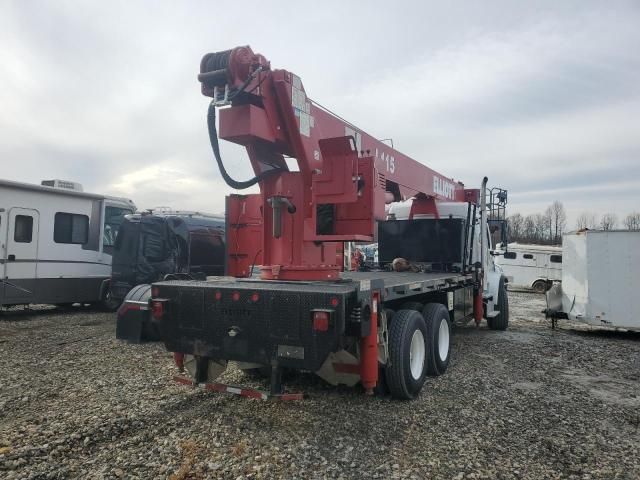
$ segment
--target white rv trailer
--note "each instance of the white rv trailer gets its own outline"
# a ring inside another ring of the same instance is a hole
[[[562,274],[562,248],[555,246],[531,245],[510,243],[506,251],[500,251],[500,255],[496,256],[496,262],[501,266],[508,281],[509,288],[524,289],[532,289],[536,292],[543,293],[549,288],[554,281],[560,281]]]
[[[58,304],[103,302],[109,307],[108,284],[111,273],[111,255],[118,227],[124,215],[134,213],[136,209],[132,200],[82,192],[81,186],[73,182],[59,181],[46,181],[39,185],[0,180],[0,306],[16,304],[45,303]]]
[[[552,318],[566,318],[595,326],[602,326],[640,331],[640,304],[635,297],[640,290],[640,231],[617,230],[613,231],[584,230],[563,235],[563,264],[562,283],[554,285],[547,295],[548,308],[546,313]]]

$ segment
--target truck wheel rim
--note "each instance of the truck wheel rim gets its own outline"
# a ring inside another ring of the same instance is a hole
[[[444,318],[440,323],[438,334],[438,352],[440,360],[444,362],[447,358],[449,353],[449,347],[450,337],[449,332],[448,323]]]
[[[424,337],[421,330],[416,329],[413,334],[410,347],[410,366],[411,374],[414,380],[418,380],[422,375],[424,367],[425,353],[425,346]]]

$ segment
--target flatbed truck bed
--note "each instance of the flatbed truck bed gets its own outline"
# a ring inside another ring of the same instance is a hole
[[[225,288],[234,287],[242,289],[249,288],[260,290],[266,290],[281,289],[289,291],[309,292],[339,289],[352,289],[368,282],[382,282],[385,289],[384,300],[395,300],[409,296],[441,290],[455,286],[463,285],[472,282],[472,275],[452,272],[414,272],[370,271],[363,272],[348,271],[340,273],[340,280],[334,281],[293,281],[263,280],[257,277],[239,278],[224,276],[216,277],[212,276],[203,281],[196,281],[186,280],[155,283],[158,286],[169,283],[173,286],[193,288]]]
[[[282,281],[253,278],[208,277],[206,281],[171,281],[154,283],[152,289],[152,303],[163,341],[168,350],[202,358],[231,360],[250,364],[282,367],[315,372],[320,371],[330,354],[344,350],[357,350],[358,341],[371,332],[371,311],[380,309],[381,314],[375,329],[385,332],[387,326],[380,323],[394,312],[405,308],[420,309],[429,302],[446,306],[451,323],[471,319],[473,314],[473,275],[452,272],[414,273],[410,272],[370,271],[366,272],[343,272],[337,281]],[[378,292],[380,307],[372,305],[372,292]],[[317,322],[318,312],[325,321]]]
[[[369,271],[367,272],[343,272],[340,277],[345,280],[350,280],[354,282],[373,281],[380,280],[384,282],[384,289],[383,300],[386,301],[398,300],[409,296],[443,290],[457,286],[461,286],[473,283],[473,278],[471,274],[467,274],[447,272],[403,272],[381,271]]]

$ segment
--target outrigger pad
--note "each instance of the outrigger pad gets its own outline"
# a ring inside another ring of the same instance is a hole
[[[226,393],[248,398],[256,399],[264,401],[279,401],[302,400],[308,397],[302,393],[287,393],[273,394],[249,387],[237,385],[230,385],[216,382],[204,383],[198,383],[187,377],[178,375],[174,377],[174,381],[181,384],[196,387],[200,387],[206,390],[219,393]]]

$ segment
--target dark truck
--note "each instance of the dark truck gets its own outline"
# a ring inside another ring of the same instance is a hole
[[[222,275],[224,271],[225,254],[224,217],[193,212],[165,211],[150,213],[140,213],[127,215],[120,226],[114,247],[110,288],[110,295],[114,302],[121,303],[125,300],[145,301],[150,298],[151,282],[168,279],[204,279],[208,276]],[[137,322],[118,322],[117,331],[117,338],[133,341],[157,337],[157,333],[149,321],[148,315],[142,314]]]

